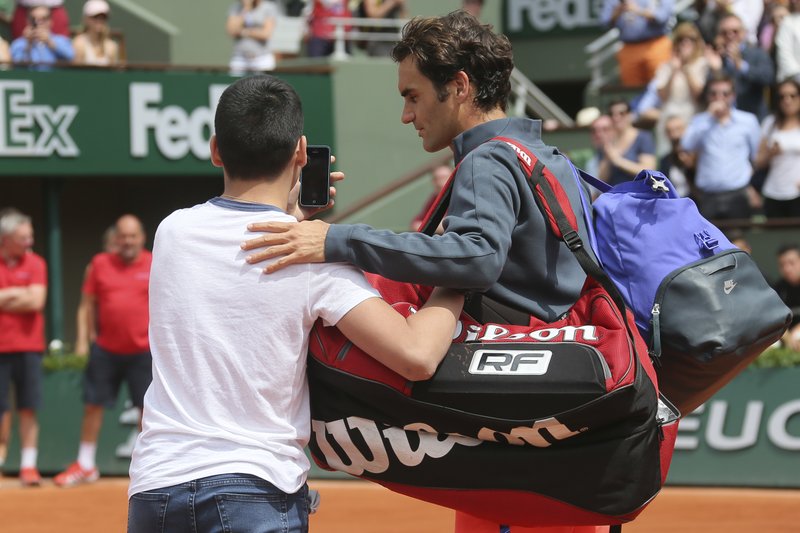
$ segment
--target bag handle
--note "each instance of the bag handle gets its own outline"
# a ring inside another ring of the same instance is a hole
[[[654,170],[642,169],[634,179],[633,182],[642,181],[648,181],[648,184],[654,193],[662,193],[666,194],[668,198],[679,198],[679,195],[671,182],[662,172]]]
[[[642,169],[632,181],[635,182],[649,181],[650,188],[655,193],[666,193],[668,198],[679,198],[679,195],[673,185],[665,175],[659,171],[654,170]],[[602,193],[609,192],[615,187],[599,179],[578,168],[573,166],[580,176],[581,179]]]
[[[586,172],[582,169],[576,167],[570,163],[573,167],[578,173],[581,179],[602,193],[610,191],[614,187],[608,183],[597,178]]]

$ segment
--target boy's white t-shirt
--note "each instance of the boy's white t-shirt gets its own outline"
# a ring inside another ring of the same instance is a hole
[[[178,210],[162,221],[155,235],[150,282],[150,341],[153,358],[153,381],[144,399],[143,430],[135,445],[130,470],[130,495],[213,475],[229,473],[251,474],[266,480],[287,493],[295,493],[304,483],[310,465],[304,451],[310,435],[309,397],[306,376],[306,356],[310,329],[318,318],[333,326],[352,308],[377,294],[360,271],[347,264],[317,264],[293,265],[272,274],[263,274],[264,264],[248,265],[239,243],[255,235],[245,230],[248,222],[296,220],[275,207],[233,201],[218,197],[189,209]]]

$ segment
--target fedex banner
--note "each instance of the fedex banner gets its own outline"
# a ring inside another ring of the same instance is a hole
[[[537,38],[552,37],[558,35],[584,33],[595,33],[599,35],[603,30],[600,20],[603,0],[505,0],[503,4],[502,18],[503,22],[503,32],[511,38]]]
[[[46,72],[31,72],[24,70],[0,71],[0,161],[3,176],[189,175],[194,176],[220,173],[210,163],[209,141],[214,129],[214,115],[219,98],[226,87],[236,79],[225,74],[197,72],[136,72],[67,70]],[[311,112],[314,120],[306,120],[306,132],[322,138],[332,139],[332,121],[330,80],[323,74],[293,74],[282,77],[294,86],[303,100],[307,117]]]

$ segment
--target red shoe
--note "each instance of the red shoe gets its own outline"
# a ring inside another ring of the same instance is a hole
[[[97,468],[86,470],[81,467],[78,462],[74,462],[63,472],[57,475],[53,478],[54,484],[61,487],[70,487],[86,483],[91,483],[97,481],[99,478],[99,472]]]
[[[41,483],[41,475],[36,467],[30,467],[26,468],[21,468],[19,474],[19,480],[23,486],[28,487],[39,486]]]

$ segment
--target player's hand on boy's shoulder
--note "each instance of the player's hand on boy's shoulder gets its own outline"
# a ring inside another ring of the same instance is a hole
[[[287,208],[287,213],[297,218],[298,222],[271,222],[253,223],[247,226],[250,232],[263,232],[263,234],[243,242],[241,248],[246,251],[254,251],[247,258],[247,263],[254,264],[277,257],[281,257],[264,268],[264,273],[271,273],[292,264],[305,263],[320,263],[325,261],[324,253],[325,239],[330,225],[320,220],[309,220],[313,215],[331,208],[334,204],[337,188],[330,186],[330,202],[323,208],[306,208],[298,206],[300,183],[298,182],[290,192]],[[338,171],[330,172],[330,183],[334,184],[345,179],[345,173]],[[335,162],[335,157],[331,156],[331,163]]]
[[[296,222],[273,222],[253,223],[248,225],[248,230],[254,232],[265,232],[259,236],[242,243],[242,249],[246,251],[255,251],[247,257],[247,263],[254,264],[273,258],[280,257],[277,261],[272,262],[264,269],[264,273],[272,273],[292,264],[305,263],[321,263],[325,261],[324,251],[325,241],[330,224],[320,220]]]

